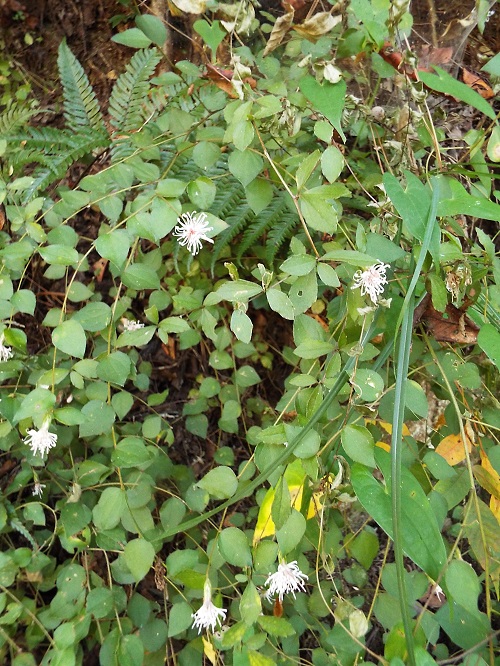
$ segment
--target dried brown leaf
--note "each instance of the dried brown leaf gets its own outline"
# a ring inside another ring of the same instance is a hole
[[[284,3],[285,5],[286,13],[277,19],[270,34],[268,42],[263,52],[263,56],[266,56],[280,45],[293,24],[294,14],[294,10],[288,3]]]

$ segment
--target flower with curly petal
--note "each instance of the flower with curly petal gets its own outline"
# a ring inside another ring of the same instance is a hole
[[[202,240],[213,244],[214,241],[205,234],[214,229],[208,225],[207,215],[203,212],[196,214],[196,210],[191,213],[183,213],[178,219],[178,224],[174,229],[173,234],[179,238],[179,244],[186,247],[195,256],[202,247]]]
[[[203,603],[199,610],[192,614],[193,622],[193,628],[198,628],[198,634],[200,634],[203,629],[211,629],[212,633],[214,632],[217,624],[221,625],[221,617],[223,621],[225,619],[227,611],[214,605],[211,599],[211,585],[209,580],[206,580],[204,587],[204,592]]]
[[[46,419],[40,429],[41,430],[29,429],[25,438],[24,439],[24,443],[30,446],[31,450],[34,455],[40,454],[42,458],[47,454],[50,449],[56,446],[57,440],[57,434],[49,432],[48,428],[50,424],[50,419]]]
[[[144,328],[145,324],[141,322],[134,320],[128,320],[127,318],[123,318],[122,321],[123,327],[125,331],[135,331]]]
[[[354,283],[351,288],[353,289],[360,288],[361,290],[361,295],[368,294],[371,300],[374,304],[377,304],[379,297],[384,292],[384,285],[387,285],[386,271],[389,266],[390,265],[380,262],[363,271],[357,271],[353,277]]]
[[[42,497],[43,491],[47,485],[36,482],[35,483],[32,491],[32,495],[35,496]]]
[[[13,355],[13,353],[11,347],[6,346],[2,343],[4,343],[4,337],[3,333],[0,337],[0,361],[3,362],[9,360]]]
[[[266,594],[266,598],[270,601],[273,596],[277,594],[280,602],[282,602],[284,594],[291,592],[295,598],[295,591],[306,591],[303,579],[308,579],[308,576],[301,572],[295,560],[289,563],[282,561],[278,566],[277,572],[269,575],[265,583],[269,588]]]

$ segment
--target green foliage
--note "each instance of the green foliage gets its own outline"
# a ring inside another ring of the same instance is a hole
[[[32,120],[35,106],[12,101],[0,118],[1,196],[7,219],[0,236],[0,439],[6,470],[0,501],[0,660],[5,663],[84,664],[88,654],[105,666],[173,663],[282,664],[353,664],[369,658],[413,665],[455,660],[459,648],[483,664],[492,656],[500,570],[498,402],[500,263],[491,227],[469,217],[500,221],[491,160],[498,127],[472,129],[464,138],[460,163],[446,162],[446,128],[411,106],[407,139],[391,133],[400,121],[400,98],[387,102],[382,123],[373,108],[381,78],[393,76],[376,52],[394,30],[409,31],[412,17],[389,4],[351,1],[345,19],[320,10],[292,30],[293,16],[256,15],[253,2],[217,3],[218,19],[200,9],[194,27],[218,67],[222,51],[233,53],[232,76],[222,82],[192,62],[181,61],[169,72],[161,51],[169,33],[155,15],[141,16],[114,41],[138,49],[117,79],[108,101],[100,105],[84,70],[65,43],[60,45],[58,63],[66,127],[41,126]],[[492,107],[440,73],[427,75],[427,86],[460,98],[493,120]],[[362,56],[364,70],[339,71],[344,58]],[[182,225],[198,229],[201,247],[191,247]],[[418,106],[422,92],[407,81]],[[439,151],[447,174],[433,164]]]

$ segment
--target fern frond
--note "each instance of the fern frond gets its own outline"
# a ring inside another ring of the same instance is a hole
[[[68,128],[74,131],[78,131],[83,127],[91,128],[102,133],[106,133],[106,129],[101,111],[94,92],[90,84],[86,74],[81,65],[67,45],[64,40],[59,47],[57,60],[61,82],[63,87],[64,103],[64,113]]]
[[[11,527],[23,536],[30,544],[34,550],[37,550],[38,546],[31,535],[21,522],[16,519],[12,519],[10,522]]]
[[[35,102],[33,101],[29,103],[24,102],[22,103],[16,100],[10,99],[6,107],[0,115],[0,136],[5,137],[14,132],[19,128],[25,125],[33,115],[40,112]]]
[[[262,211],[258,215],[255,222],[250,225],[245,231],[238,247],[237,257],[239,261],[243,254],[250,248],[256,244],[259,240],[268,230],[276,227],[281,221],[284,215],[290,211],[282,194],[275,194],[268,206]]]
[[[118,132],[124,133],[139,129],[145,120],[144,113],[144,101],[148,94],[150,87],[149,80],[161,58],[159,51],[154,48],[137,51],[127,65],[125,72],[120,75],[113,88],[109,102],[109,112],[112,118],[111,122]]]
[[[29,132],[45,134],[45,136],[34,140],[35,145],[32,149],[28,144],[27,149],[20,151],[15,157],[13,162],[17,168],[23,164],[29,164],[33,163],[37,165],[32,175],[34,179],[29,189],[24,192],[22,203],[25,204],[32,198],[56,181],[64,178],[70,166],[83,157],[90,154],[97,148],[105,148],[109,143],[109,139],[101,134],[89,129],[82,129],[76,134],[55,130],[60,136],[51,144],[47,144],[47,140],[54,131],[46,132],[47,128],[40,132],[31,128]]]
[[[232,213],[223,218],[228,225],[217,237],[212,253],[211,270],[213,272],[217,261],[223,249],[230,244],[234,239],[248,224],[250,220],[254,217],[254,213],[246,203],[241,203]]]
[[[279,250],[286,240],[292,236],[299,223],[298,215],[286,206],[286,210],[284,210],[277,224],[273,225],[269,231],[266,246],[265,254],[268,265],[272,265]]]

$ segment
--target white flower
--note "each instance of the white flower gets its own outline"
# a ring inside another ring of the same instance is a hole
[[[211,599],[211,585],[208,579],[204,587],[204,592],[203,603],[199,610],[192,614],[193,622],[193,628],[198,628],[199,635],[203,629],[209,629],[214,632],[217,624],[221,625],[221,617],[224,621],[225,619],[227,611],[214,605]]]
[[[295,599],[295,592],[300,590],[305,591],[304,583],[302,579],[308,579],[308,576],[302,573],[299,568],[296,561],[288,563],[283,561],[278,566],[278,572],[269,575],[265,583],[269,588],[266,594],[267,599],[270,601],[272,596],[278,594],[280,603],[283,599],[284,594],[291,592]]]
[[[178,219],[178,224],[174,229],[173,234],[179,238],[179,242],[181,246],[187,246],[187,249],[195,256],[202,247],[202,240],[212,243],[215,242],[205,234],[214,228],[208,226],[207,214],[202,212],[197,215],[195,210],[193,213],[183,213]]]
[[[434,593],[440,603],[442,601],[441,597],[443,598],[443,602],[446,598],[446,597],[442,588],[439,584],[436,584],[434,589]]]
[[[45,489],[46,485],[42,484],[37,481],[34,485],[32,492],[32,495],[35,496],[42,497],[43,490]]]
[[[355,284],[352,285],[351,289],[361,288],[361,295],[369,294],[371,301],[375,304],[377,304],[378,298],[384,291],[384,285],[387,285],[386,270],[390,266],[381,262],[376,264],[375,264],[364,271],[358,271],[354,274],[353,279]]]
[[[46,419],[39,431],[32,429],[27,431],[27,435],[24,439],[25,444],[29,445],[34,455],[38,453],[43,457],[47,454],[50,449],[56,446],[57,440],[57,435],[48,431],[48,428],[50,424],[50,419]]]
[[[11,347],[6,346],[3,344],[4,340],[4,336],[3,333],[0,337],[0,360],[1,362],[9,360],[13,355],[13,353]]]
[[[123,327],[125,331],[135,331],[144,328],[145,324],[134,320],[129,320],[123,317],[122,321]]]

